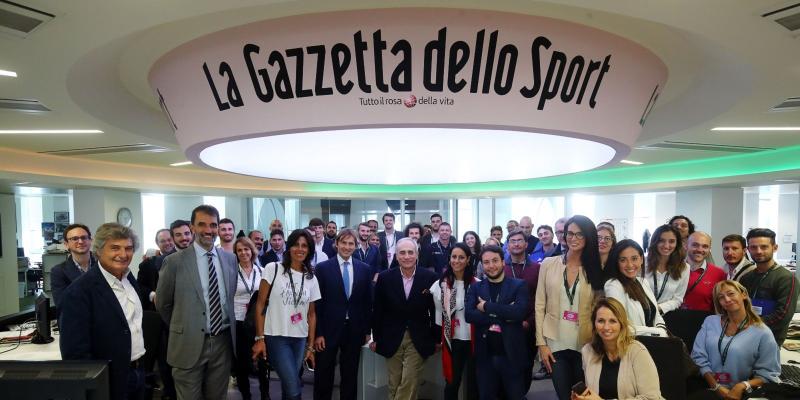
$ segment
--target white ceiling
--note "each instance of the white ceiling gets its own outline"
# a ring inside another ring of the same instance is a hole
[[[0,129],[100,129],[106,133],[90,135],[0,135],[0,183],[7,185],[26,180],[35,185],[92,185],[151,190],[155,188],[178,191],[215,190],[226,192],[304,195],[294,183],[240,176],[192,167],[173,168],[167,164],[185,160],[157,105],[146,79],[152,64],[164,53],[197,36],[245,23],[289,15],[334,10],[385,7],[430,6],[489,9],[553,17],[593,26],[631,39],[654,51],[669,67],[669,80],[636,146],[655,144],[666,140],[756,147],[779,148],[800,144],[800,132],[751,132],[719,133],[709,131],[713,126],[800,126],[800,112],[768,112],[771,107],[790,97],[800,96],[800,38],[760,14],[795,1],[704,0],[692,1],[597,0],[460,2],[448,1],[251,1],[223,2],[207,0],[136,1],[80,0],[61,1],[19,0],[21,4],[54,14],[55,18],[24,38],[0,35],[0,69],[17,71],[19,78],[0,77],[0,98],[37,99],[54,111],[40,114],[0,111]],[[147,143],[174,150],[161,153],[132,152],[70,157],[42,156],[38,152],[78,148]],[[721,152],[635,149],[627,158],[651,164],[723,156]],[[681,185],[733,184],[740,185],[768,183],[779,177],[800,177],[797,170],[782,173],[690,182]],[[171,179],[149,180],[152,175]],[[102,168],[103,174],[89,173]],[[182,179],[186,184],[172,186]]]

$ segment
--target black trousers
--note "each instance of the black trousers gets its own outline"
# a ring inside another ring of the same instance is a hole
[[[251,355],[251,350],[254,343],[254,337],[248,337],[243,321],[236,321],[236,340],[237,352],[234,364],[234,370],[238,387],[243,399],[247,400],[252,398],[249,378],[250,374],[253,369],[253,361]],[[257,375],[259,383],[259,387],[263,398],[269,395],[269,382],[267,378],[267,373],[266,362],[260,358],[257,363],[258,367]]]
[[[336,363],[338,359],[341,380],[340,385],[340,400],[355,400],[357,396],[357,387],[358,371],[361,349],[364,343],[365,336],[363,332],[354,332],[349,322],[345,321],[339,343],[326,342],[326,347],[324,351],[316,353],[316,366],[314,376],[314,400],[328,400],[332,399]]]
[[[476,371],[475,359],[471,349],[471,342],[467,340],[462,340],[454,339],[450,341],[452,349],[451,354],[453,376],[452,383],[445,383],[444,396],[445,400],[458,400],[459,389],[461,385],[464,372],[466,370],[465,384],[466,386],[466,400],[473,400],[478,398],[477,378]]]

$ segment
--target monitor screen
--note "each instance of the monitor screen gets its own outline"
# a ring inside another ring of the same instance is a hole
[[[51,336],[49,310],[50,299],[42,292],[37,297],[35,303],[36,332],[32,338],[30,343],[39,344],[44,344],[52,342],[54,340]]]
[[[0,361],[0,392],[3,398],[19,400],[48,399],[106,399],[110,398],[108,363],[104,361],[45,361],[41,362],[19,361]]]

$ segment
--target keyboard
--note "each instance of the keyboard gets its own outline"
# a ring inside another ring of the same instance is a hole
[[[788,383],[795,386],[800,386],[800,367],[792,365],[783,364],[781,367],[781,373],[780,378],[784,383]]]

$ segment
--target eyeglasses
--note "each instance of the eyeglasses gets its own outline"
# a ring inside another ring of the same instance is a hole
[[[585,238],[585,235],[581,232],[573,232],[569,231],[567,232],[566,233],[566,237],[569,239],[575,238],[576,239],[581,240]]]
[[[598,242],[612,242],[613,240],[614,239],[610,236],[598,236]]]
[[[77,237],[71,237],[66,239],[71,242],[87,241],[91,240],[89,236],[75,236]]]

